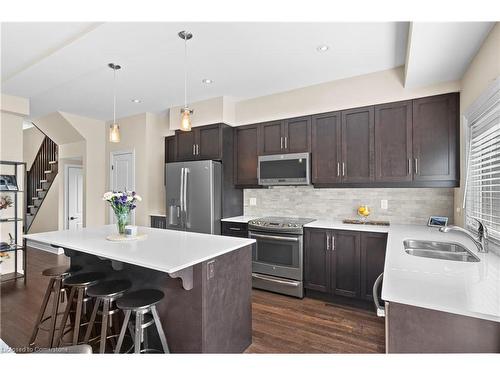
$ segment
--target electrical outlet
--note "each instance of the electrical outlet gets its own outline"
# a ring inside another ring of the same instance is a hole
[[[380,201],[381,203],[381,209],[386,209],[384,210],[388,209],[388,200],[384,199]]]
[[[213,260],[207,263],[207,280],[214,278],[215,274],[215,260]]]
[[[254,196],[253,198],[249,198],[249,205],[252,206],[256,206],[257,204],[257,200]]]

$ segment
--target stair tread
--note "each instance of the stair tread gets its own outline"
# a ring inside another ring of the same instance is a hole
[[[45,174],[49,174],[53,172],[50,170],[45,170],[44,172]]]
[[[41,182],[39,183],[44,183],[48,181],[44,179],[39,181]]]
[[[58,162],[55,160],[53,161],[49,161],[49,164],[55,164]]]

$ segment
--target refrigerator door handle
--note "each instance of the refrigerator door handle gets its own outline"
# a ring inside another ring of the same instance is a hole
[[[187,225],[188,219],[188,214],[187,209],[188,211],[187,204],[187,192],[188,178],[189,168],[184,168],[183,167],[184,171],[183,196],[184,207],[185,221]]]
[[[184,208],[183,192],[184,190],[184,168],[181,168],[180,185],[180,207],[181,213],[183,212]]]

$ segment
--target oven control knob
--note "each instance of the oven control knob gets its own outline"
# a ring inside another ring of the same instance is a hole
[[[292,227],[292,224],[290,223],[289,222],[288,227]]]
[[[294,227],[298,227],[298,224],[294,224]]]

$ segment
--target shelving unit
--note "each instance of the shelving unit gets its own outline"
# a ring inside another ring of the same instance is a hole
[[[26,186],[27,181],[26,178],[26,163],[22,162],[8,161],[0,161],[1,174],[5,174],[7,169],[13,168],[12,173],[15,177],[19,188],[20,176],[22,179],[22,185],[20,190],[0,190],[0,195],[12,194],[14,197],[14,215],[11,217],[0,217],[0,224],[5,225],[14,223],[14,231],[13,244],[9,247],[0,250],[3,253],[14,253],[14,272],[1,275],[1,282],[23,279],[26,284],[27,261],[26,263],[26,244],[24,238],[22,240],[22,244],[20,244],[19,231],[19,223],[23,223],[21,234],[25,234],[25,229],[26,197],[23,190]],[[23,273],[19,272],[18,265],[18,252],[22,252]],[[2,242],[8,242],[3,237],[2,235]],[[21,218],[19,212],[23,212]],[[20,204],[22,209],[20,211]]]

